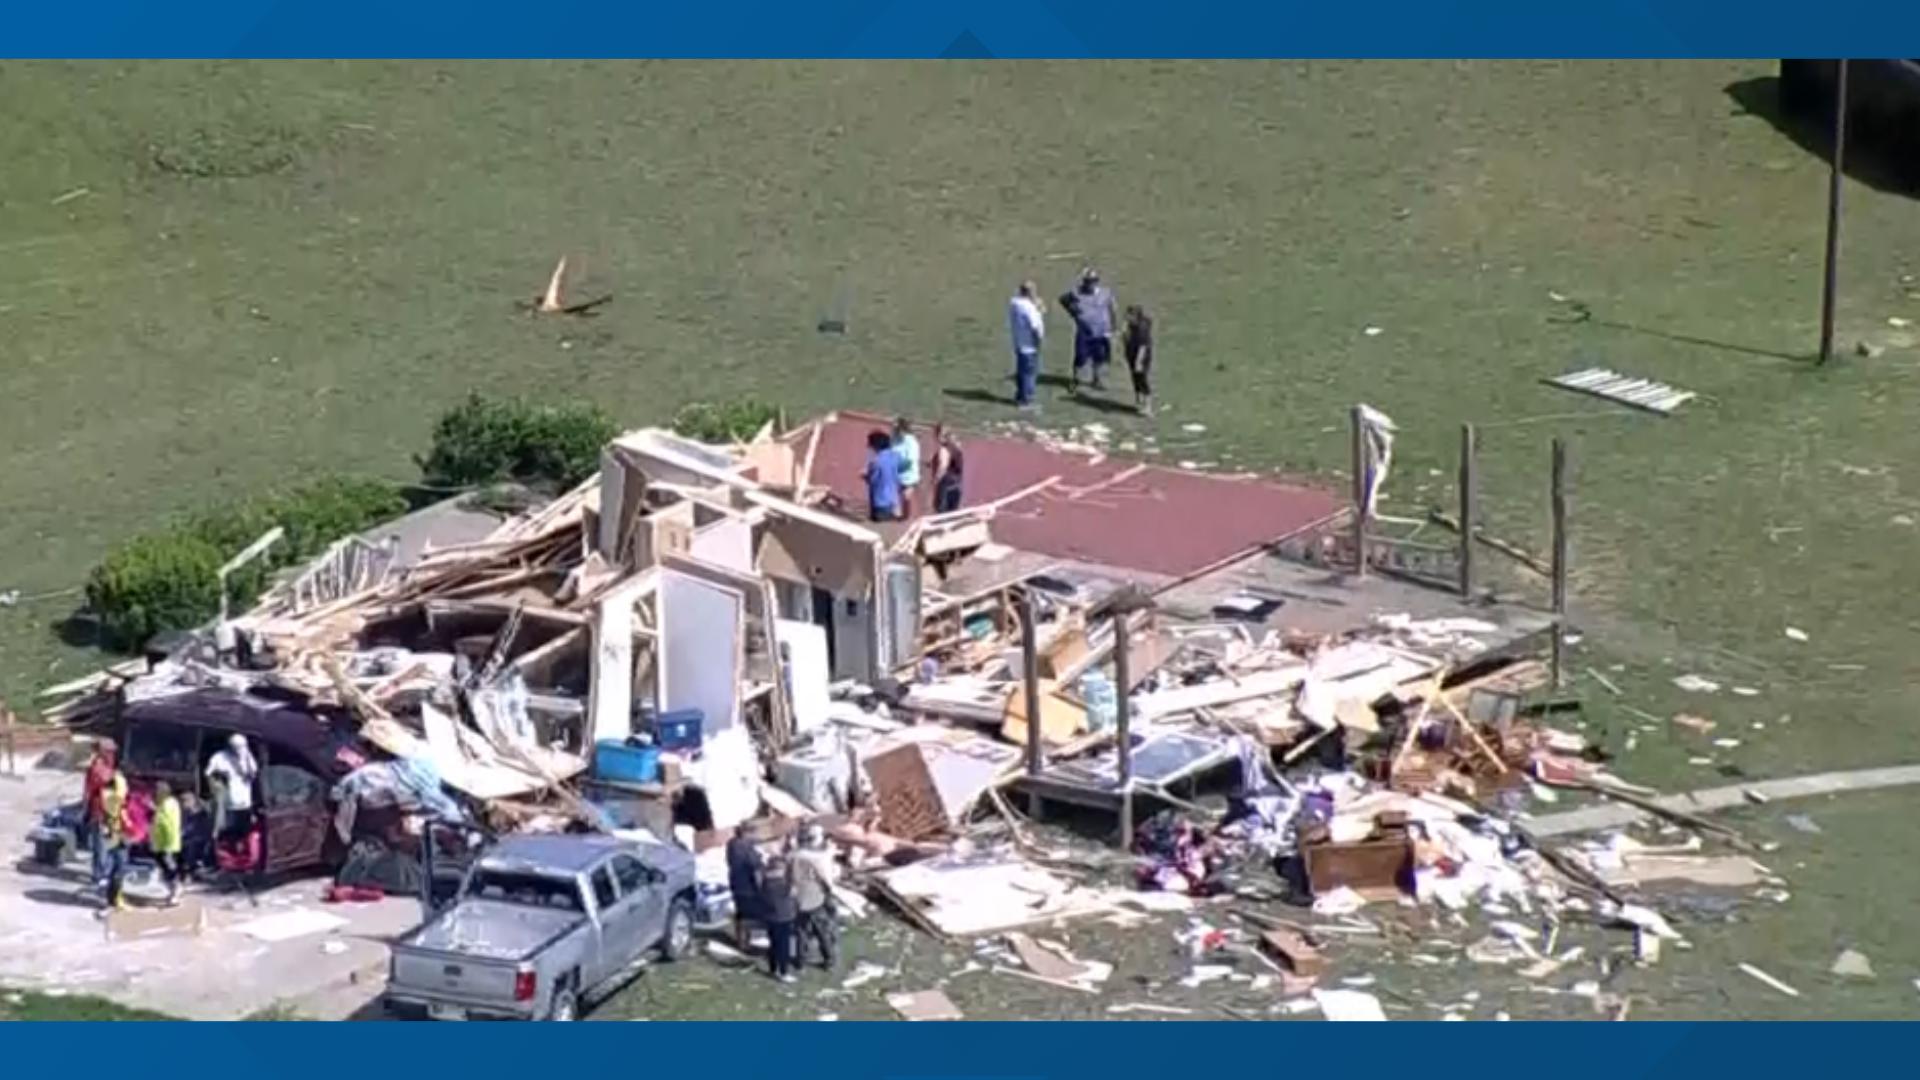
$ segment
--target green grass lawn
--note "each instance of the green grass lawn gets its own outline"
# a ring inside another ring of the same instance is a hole
[[[104,998],[87,995],[51,995],[39,992],[0,989],[0,1022],[19,1021],[162,1021],[179,1019],[147,1010],[124,1007]]]
[[[1544,551],[1548,439],[1564,434],[1574,451],[1575,594],[1590,652],[1638,710],[1706,712],[1744,741],[1707,768],[1687,764],[1704,748],[1644,732],[1622,771],[1671,787],[1718,782],[1720,765],[1766,775],[1911,759],[1920,491],[1906,475],[1920,451],[1920,351],[1891,318],[1920,320],[1919,202],[1863,183],[1848,184],[1841,364],[1815,371],[1826,166],[1763,115],[1770,62],[1124,64],[10,64],[1,69],[0,224],[0,585],[32,596],[73,587],[109,544],[169,513],[324,468],[408,478],[436,413],[469,391],[593,399],[633,423],[662,419],[685,400],[755,394],[804,412],[849,405],[982,422],[1003,412],[977,395],[1003,390],[1005,295],[1025,275],[1056,293],[1084,261],[1158,313],[1165,415],[1152,423],[1170,456],[1330,474],[1346,462],[1345,408],[1364,398],[1403,427],[1389,511],[1448,499],[1459,422],[1481,424],[1485,500],[1491,529]],[[0,692],[15,697],[95,663],[49,632],[73,602],[64,596],[0,609]],[[1598,363],[1704,394],[1665,421],[1540,386],[1539,377]],[[576,295],[615,293],[597,319],[532,319],[517,311],[564,253],[586,272]],[[1683,698],[1669,681],[1686,670],[1753,687],[1759,696]],[[1060,400],[1046,421],[1149,425]],[[1630,715],[1605,699],[1589,713],[1622,746]],[[850,326],[844,337],[815,329],[843,297]],[[1551,291],[1589,305],[1593,319],[1572,324]]]

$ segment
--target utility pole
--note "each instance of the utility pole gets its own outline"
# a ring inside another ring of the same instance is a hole
[[[1824,365],[1832,358],[1834,335],[1843,169],[1848,111],[1848,60],[1840,58],[1837,62],[1835,94],[1834,135],[1831,158],[1825,256],[1825,268],[1819,364]]]

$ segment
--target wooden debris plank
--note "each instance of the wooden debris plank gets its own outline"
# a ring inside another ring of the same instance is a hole
[[[1657,381],[1625,375],[1603,368],[1591,368],[1542,380],[1550,385],[1597,397],[1664,416],[1669,415],[1680,405],[1697,396],[1695,392],[1682,390]]]

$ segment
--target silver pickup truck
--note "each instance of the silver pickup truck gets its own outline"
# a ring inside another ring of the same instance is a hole
[[[444,1019],[577,1019],[585,1002],[595,1001],[644,967],[651,956],[677,960],[692,946],[694,868],[692,856],[676,847],[591,835],[512,836],[482,854],[470,868],[455,902],[392,946],[386,1006],[395,1015]]]

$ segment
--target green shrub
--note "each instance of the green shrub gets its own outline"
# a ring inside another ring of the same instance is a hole
[[[428,485],[459,487],[514,481],[553,491],[575,486],[598,469],[600,451],[619,431],[612,419],[589,405],[539,406],[518,399],[494,400],[472,395],[442,415],[436,424],[429,453],[417,461]]]
[[[85,590],[89,607],[98,616],[104,641],[116,647],[134,649],[160,631],[196,626],[218,611],[217,573],[226,556],[214,545],[186,530],[174,529],[135,537],[114,550],[91,574]]]
[[[688,403],[676,413],[672,425],[674,431],[685,437],[712,444],[723,444],[751,439],[765,425],[778,419],[779,410],[776,406],[753,399],[742,400],[720,404],[701,402]]]
[[[325,477],[301,486],[217,507],[151,533],[139,535],[118,547],[91,573],[86,592],[89,609],[99,618],[104,644],[125,649],[138,648],[156,633],[200,626],[219,612],[218,570],[223,563],[276,525],[285,529],[284,538],[261,557],[228,578],[228,596],[236,608],[250,604],[275,570],[310,559],[333,542],[403,513],[408,506],[398,486],[378,480]]]

